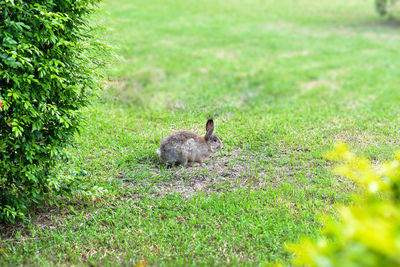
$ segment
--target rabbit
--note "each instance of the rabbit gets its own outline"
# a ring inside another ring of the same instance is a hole
[[[206,135],[199,135],[191,131],[187,131],[185,130],[174,132],[162,139],[161,144],[157,151],[161,161],[166,164],[175,165],[181,164],[188,165],[188,162],[195,162],[203,164],[203,160],[209,157],[212,152],[222,149],[222,142],[218,137],[212,134],[214,129],[214,123],[212,119],[209,119],[206,124]]]

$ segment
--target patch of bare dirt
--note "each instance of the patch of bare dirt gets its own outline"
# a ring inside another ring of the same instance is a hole
[[[397,138],[391,139],[387,139],[384,135],[377,133],[373,133],[365,131],[349,130],[347,131],[343,131],[338,133],[334,135],[335,142],[341,141],[355,146],[361,149],[366,149],[370,147],[378,147],[382,143],[396,145],[400,145],[400,140],[396,139]]]
[[[279,58],[284,58],[284,59],[296,57],[302,56],[306,56],[310,54],[310,52],[306,50],[301,50],[303,51],[291,51],[280,53],[276,56]]]
[[[126,81],[124,80],[110,80],[102,85],[105,91],[106,90],[107,90],[111,88],[125,88],[126,84]]]
[[[62,212],[56,208],[51,208],[49,207],[45,210],[41,210],[37,209],[34,213],[36,215],[32,219],[32,224],[36,226],[38,230],[39,229],[45,229],[62,228],[62,221],[61,216],[57,216],[57,219],[53,219],[56,217],[53,215],[65,215],[67,212]],[[0,240],[3,242],[7,242],[11,241],[16,242],[22,242],[28,240],[37,239],[39,238],[32,237],[29,229],[24,223],[12,224],[6,223],[8,224],[0,224]],[[18,232],[21,236],[17,238],[15,237]]]
[[[391,22],[389,21],[372,24],[351,24],[351,25],[344,23],[331,28],[325,31],[316,30],[311,27],[307,27],[296,25],[295,23],[291,23],[282,21],[272,23],[268,23],[260,29],[267,32],[274,31],[278,28],[281,33],[286,33],[291,34],[296,33],[296,35],[308,36],[317,39],[324,39],[329,38],[336,35],[340,36],[357,37],[362,37],[368,39],[387,41],[396,41],[400,39],[399,31],[386,31],[391,29],[395,29],[399,27],[400,23],[395,21]]]
[[[130,187],[151,185],[154,186],[154,197],[164,196],[170,193],[179,193],[187,198],[195,194],[200,191],[206,193],[230,190],[234,190],[237,188],[245,187],[258,188],[272,184],[267,180],[265,171],[258,165],[256,159],[243,153],[239,149],[223,155],[218,154],[213,156],[207,161],[202,164],[194,163],[188,166],[179,166],[163,169],[155,168],[148,170],[153,179],[148,179],[156,182],[143,183],[143,181],[137,182],[129,181],[125,181],[125,184]],[[160,176],[168,176],[170,179],[158,181],[156,178]],[[124,178],[121,173],[119,178]]]
[[[355,97],[350,99],[352,100],[349,100],[346,106],[346,109],[349,110],[355,110],[359,107],[366,105],[368,105],[376,99],[376,95],[369,95],[369,96],[363,98]]]
[[[323,87],[332,88],[332,89],[335,88],[335,84],[329,81],[323,80],[314,80],[310,81],[302,82],[300,84],[301,92],[300,90],[300,95],[302,95],[314,89],[315,88]]]

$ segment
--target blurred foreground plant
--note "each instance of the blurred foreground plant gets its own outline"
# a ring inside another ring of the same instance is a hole
[[[399,16],[400,12],[400,1],[398,0],[375,0],[375,6],[378,13],[383,16],[387,16],[390,18],[394,18]]]
[[[335,174],[347,177],[362,187],[356,198],[355,203],[350,206],[339,206],[337,210],[339,219],[325,218],[323,222],[324,226],[320,238],[313,240],[306,239],[299,243],[289,245],[289,250],[295,254],[293,263],[297,265],[318,266],[400,266],[400,151],[395,155],[395,159],[385,164],[374,167],[368,159],[360,157],[349,151],[348,146],[344,144],[338,144],[333,152],[328,153],[326,157],[331,160],[339,160],[343,162],[334,169]]]

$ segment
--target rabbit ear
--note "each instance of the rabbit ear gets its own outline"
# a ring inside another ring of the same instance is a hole
[[[214,128],[214,123],[212,119],[209,119],[206,124],[206,140],[208,140],[211,136],[213,132]]]

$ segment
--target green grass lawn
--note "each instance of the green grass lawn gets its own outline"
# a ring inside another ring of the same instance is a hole
[[[314,236],[319,228],[318,213],[333,214],[333,204],[349,202],[353,184],[330,173],[331,164],[322,157],[339,139],[348,142],[353,149],[377,162],[387,160],[400,145],[399,119],[400,83],[400,24],[382,21],[375,13],[373,1],[355,0],[288,1],[256,0],[155,0],[151,1],[107,0],[103,8],[109,13],[99,20],[112,30],[103,36],[119,48],[116,52],[122,57],[108,69],[109,81],[94,108],[87,112],[88,120],[75,148],[68,150],[72,162],[62,168],[64,173],[79,176],[95,194],[57,201],[60,205],[39,209],[29,225],[3,227],[0,244],[0,265],[30,264],[37,265],[98,265],[133,264],[144,259],[151,265],[187,266],[216,265],[255,265],[277,261],[289,262],[284,243],[297,240],[304,235]],[[225,149],[214,155],[204,166],[166,168],[161,166],[155,152],[162,138],[174,130],[189,129],[204,133],[205,121],[212,116],[216,124],[215,134],[222,139]]]

